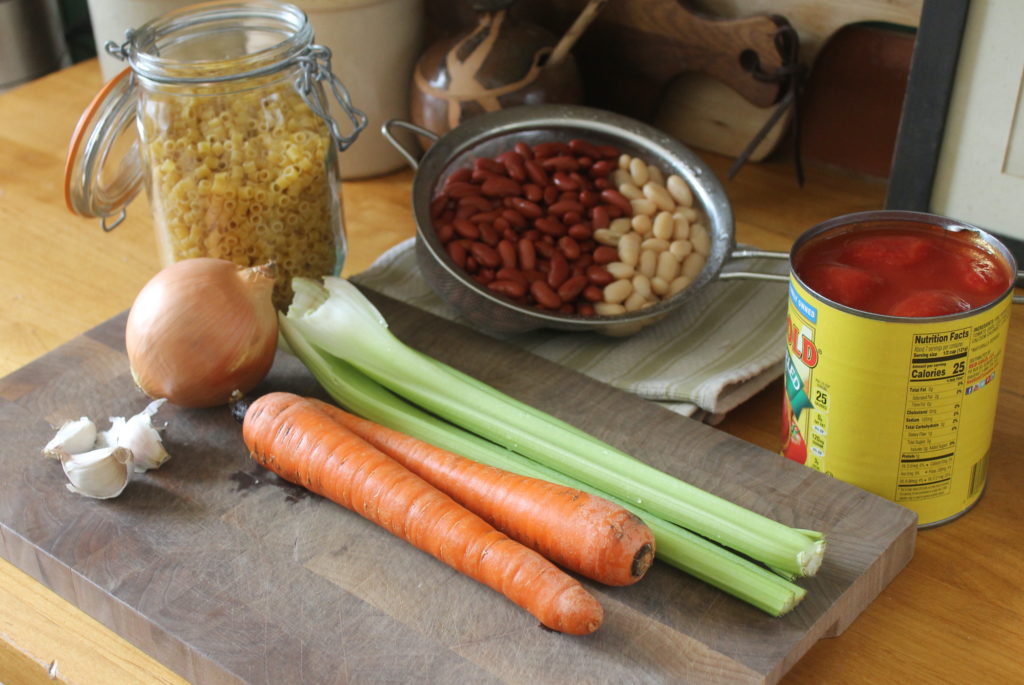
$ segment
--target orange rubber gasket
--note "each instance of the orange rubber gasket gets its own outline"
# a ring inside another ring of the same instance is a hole
[[[83,137],[101,105],[106,99],[115,86],[131,72],[131,68],[127,67],[115,76],[100,89],[83,112],[72,134],[65,165],[64,178],[64,197],[66,206],[70,212],[79,216],[88,216],[77,211],[73,205],[71,198],[71,178],[73,166],[81,145]]]

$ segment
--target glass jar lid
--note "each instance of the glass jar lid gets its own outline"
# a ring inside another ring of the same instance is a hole
[[[71,212],[80,216],[100,219],[104,230],[113,229],[124,217],[125,207],[133,200],[142,188],[144,177],[139,151],[133,74],[130,68],[126,68],[106,84],[96,95],[82,114],[73,133],[65,166],[64,188],[66,205]]]

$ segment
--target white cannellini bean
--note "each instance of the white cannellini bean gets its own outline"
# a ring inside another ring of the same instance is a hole
[[[680,263],[670,251],[664,251],[659,254],[655,275],[667,283],[676,277],[679,273]]]
[[[645,197],[643,190],[638,186],[632,182],[628,182],[623,184],[619,185],[618,189],[620,193],[630,200],[635,200],[644,199]]]
[[[694,252],[685,258],[681,264],[680,270],[681,274],[690,278],[691,280],[696,278],[703,268],[706,262],[706,257],[700,253]]]
[[[629,171],[634,183],[639,187],[641,187],[649,181],[648,165],[641,159],[637,158],[633,158],[629,164]]]
[[[659,210],[670,211],[674,210],[676,206],[675,202],[664,186],[652,182],[648,182],[642,186],[643,195],[656,204]]]
[[[691,225],[691,231],[689,239],[693,246],[694,252],[706,256],[710,254],[710,234],[707,228],[702,223],[695,223]]]
[[[649,299],[653,297],[650,277],[644,274],[640,273],[633,276],[631,280],[633,288],[634,294],[639,295],[645,299]]]
[[[619,217],[611,222],[608,227],[609,231],[618,236],[624,235],[632,230],[632,225],[631,218],[627,217]]]
[[[684,179],[680,176],[676,174],[672,174],[667,179],[665,184],[668,191],[675,200],[681,205],[689,207],[693,205],[693,199],[692,190]]]
[[[669,240],[673,238],[675,227],[675,221],[673,215],[668,211],[661,211],[655,216],[652,226],[652,232],[655,237],[664,240]]]
[[[620,235],[613,233],[609,228],[605,228],[601,229],[596,229],[593,233],[593,237],[595,241],[601,244],[609,246],[617,246],[620,240]]]
[[[669,252],[675,257],[678,262],[682,262],[693,250],[693,247],[689,240],[684,239],[680,240],[674,240],[669,245]]]
[[[618,248],[619,260],[625,263],[635,266],[639,259],[641,239],[639,234],[634,232],[630,232],[621,237],[619,241]]]
[[[648,277],[654,276],[657,266],[658,258],[658,252],[651,250],[642,250],[640,254],[639,260],[636,268],[638,272]]]
[[[627,312],[636,311],[641,309],[649,303],[647,299],[638,293],[634,292],[622,303]]]
[[[650,216],[645,214],[640,214],[638,215],[634,215],[631,220],[631,225],[634,231],[643,235],[649,233],[652,229],[652,221]]]
[[[691,227],[691,221],[682,213],[678,211],[672,215],[674,224],[673,229],[673,238],[677,240],[684,240],[689,238]]]
[[[663,252],[669,249],[669,242],[655,237],[651,237],[641,241],[641,250],[652,250],[656,252]]]
[[[675,295],[685,289],[693,281],[689,276],[681,275],[673,279],[669,284],[669,296]]]
[[[696,209],[692,207],[681,206],[677,208],[676,213],[680,214],[686,218],[691,224],[699,220],[700,216]]]
[[[615,261],[605,265],[605,269],[616,279],[630,279],[635,275],[635,266],[621,262]]]
[[[651,289],[654,294],[659,297],[663,297],[669,293],[669,281],[659,276],[656,276],[650,279]]]
[[[628,154],[624,153],[619,156],[618,161],[618,168],[628,172],[629,167],[632,157]]]
[[[602,316],[614,316],[626,313],[626,309],[622,304],[603,302],[596,302],[594,305],[595,314]]]
[[[616,188],[618,188],[625,184],[632,184],[632,178],[626,169],[619,168],[614,170],[611,176],[611,179]]]
[[[654,182],[662,186],[666,186],[666,180],[664,175],[660,168],[654,165],[648,165],[648,170],[650,181]]]
[[[652,216],[657,212],[657,205],[651,200],[645,198],[641,199],[637,199],[631,200],[634,215],[637,214],[644,214]]]
[[[633,292],[633,287],[630,279],[618,279],[607,285],[603,291],[603,299],[605,303],[619,304],[623,303]]]

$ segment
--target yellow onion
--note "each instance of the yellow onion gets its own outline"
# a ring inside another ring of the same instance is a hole
[[[235,392],[247,393],[266,376],[273,362],[278,336],[278,318],[272,299],[275,270],[272,264],[246,268],[225,260],[210,258],[193,258],[177,262],[161,270],[139,292],[129,312],[126,329],[126,347],[133,377],[138,386],[151,398],[163,398],[181,407],[211,407],[228,403]]]

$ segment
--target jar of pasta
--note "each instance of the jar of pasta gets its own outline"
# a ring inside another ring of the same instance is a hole
[[[104,230],[111,230],[125,218],[125,208],[143,186],[147,189],[161,260],[166,264],[190,257],[212,256],[249,266],[275,261],[278,273],[274,302],[283,310],[291,300],[291,278],[339,274],[346,252],[337,158],[366,124],[366,117],[353,107],[347,92],[330,68],[330,50],[313,43],[313,33],[305,14],[293,5],[261,0],[252,2],[211,2],[175,10],[130,31],[122,44],[107,43],[107,50],[130,66],[104,86],[81,118],[69,151],[65,186],[67,205],[76,214],[100,218]],[[328,112],[328,92],[351,121],[347,135]]]

